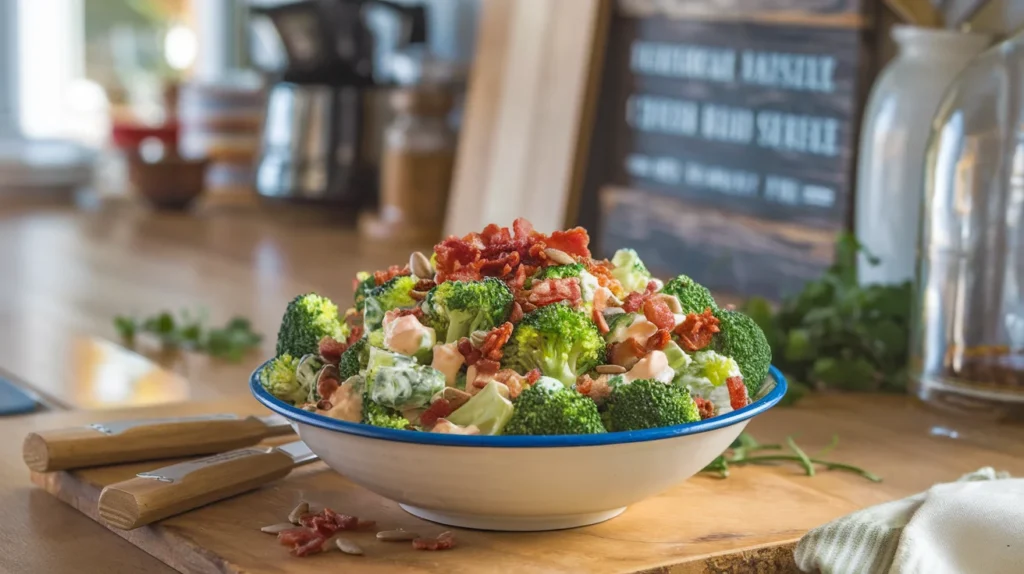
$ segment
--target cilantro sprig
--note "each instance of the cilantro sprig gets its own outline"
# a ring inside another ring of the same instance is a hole
[[[235,361],[241,360],[247,352],[259,346],[263,336],[253,331],[250,320],[240,317],[232,318],[225,326],[217,328],[209,328],[205,327],[206,317],[204,312],[195,313],[185,310],[176,318],[172,313],[165,311],[149,317],[139,318],[128,316],[116,316],[113,321],[116,330],[126,346],[133,346],[139,333],[150,335],[160,342],[165,349],[183,349],[205,353],[214,357]]]

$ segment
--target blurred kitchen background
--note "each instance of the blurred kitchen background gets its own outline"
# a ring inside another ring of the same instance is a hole
[[[60,0],[0,1],[0,235],[9,242],[0,262],[22,262],[0,294],[0,317],[11,317],[0,366],[36,386],[55,373],[45,360],[25,358],[19,333],[34,319],[22,314],[18,292],[43,289],[38,269],[23,266],[32,253],[46,253],[53,270],[80,268],[78,278],[100,276],[78,253],[39,247],[50,244],[140,249],[148,262],[179,256],[162,276],[183,282],[179,271],[199,268],[200,257],[179,255],[178,248],[229,254],[254,270],[217,293],[198,276],[182,287],[124,296],[141,313],[202,299],[218,315],[245,313],[268,339],[291,291],[313,287],[347,302],[354,270],[397,263],[444,237],[527,216],[542,232],[578,224],[588,228],[597,257],[633,246],[656,276],[686,273],[759,318],[793,387],[905,391],[908,378],[926,401],[951,389],[958,398],[1024,404],[1024,258],[1021,186],[1024,65],[1023,0]],[[113,339],[110,319],[117,311],[95,304],[88,313],[61,320],[79,331]],[[122,277],[104,292],[114,301],[130,281]],[[175,241],[143,249],[161,229]],[[92,279],[73,283],[86,294],[101,288]],[[59,226],[37,223],[55,212]],[[89,300],[69,289],[68,301]]]

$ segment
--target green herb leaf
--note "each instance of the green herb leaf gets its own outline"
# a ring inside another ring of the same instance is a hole
[[[263,337],[253,331],[249,320],[241,317],[232,318],[224,327],[206,330],[203,325],[206,313],[200,312],[194,315],[187,310],[180,313],[180,320],[176,321],[171,313],[164,312],[140,321],[129,317],[119,316],[114,318],[114,325],[123,340],[128,344],[132,343],[137,332],[149,333],[167,347],[181,347],[200,352],[204,352],[214,357],[235,361],[241,360],[247,352],[260,344]]]

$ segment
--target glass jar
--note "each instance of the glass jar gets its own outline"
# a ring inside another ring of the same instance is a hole
[[[446,213],[448,193],[451,182],[457,144],[457,137],[448,120],[454,99],[450,90],[435,85],[397,88],[389,99],[396,116],[384,132],[379,214],[364,214],[360,221],[361,231],[377,239],[430,242],[440,239]]]
[[[991,44],[991,35],[911,26],[893,26],[892,36],[898,46],[898,54],[884,69],[873,86],[864,117],[858,162],[856,204],[856,235],[868,253],[881,255],[878,264],[871,264],[863,252],[858,259],[858,279],[863,284],[899,284],[913,279],[915,272],[915,248],[923,187],[924,158],[929,128],[945,91],[970,60]]]
[[[934,122],[926,158],[925,186],[919,247],[919,272],[912,341],[910,371],[913,391],[928,404],[1000,418],[1024,413],[1024,218],[1024,63],[1024,33],[1020,33],[978,57],[963,72],[945,96]]]

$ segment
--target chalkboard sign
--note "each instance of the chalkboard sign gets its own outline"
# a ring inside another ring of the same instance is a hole
[[[603,77],[581,220],[598,228],[598,250],[606,256],[621,246],[634,246],[652,270],[668,276],[683,272],[717,290],[739,295],[759,294],[779,298],[820,273],[831,261],[835,235],[848,224],[852,199],[856,141],[864,92],[872,77],[868,20],[858,2],[811,0],[750,0],[741,12],[731,1],[622,0],[617,2],[608,38]]]

